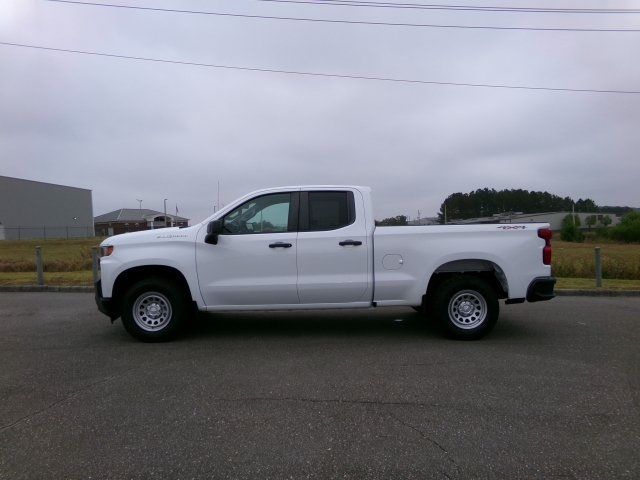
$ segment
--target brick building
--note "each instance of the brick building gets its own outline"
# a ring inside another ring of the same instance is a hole
[[[169,227],[188,227],[189,219],[175,215],[167,214],[153,210],[147,209],[129,209],[123,208],[95,217],[94,220],[95,231],[97,236],[109,236],[129,232]]]

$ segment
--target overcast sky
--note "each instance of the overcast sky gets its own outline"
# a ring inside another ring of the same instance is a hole
[[[589,197],[599,204],[640,206],[640,95],[592,94],[408,84],[237,71],[118,59],[0,46],[0,174],[93,189],[94,215],[129,206],[163,210],[163,199],[195,223],[213,212],[219,180],[223,204],[256,188],[303,184],[359,184],[373,187],[376,218],[399,214],[432,216],[447,195],[483,187],[546,190],[562,196]],[[39,0],[0,0],[0,41],[164,59],[276,69],[455,82],[603,89],[640,90],[640,33],[567,32],[441,29],[299,22],[157,12],[56,3]],[[542,27],[640,28],[640,14],[565,14],[428,11],[278,3],[249,0],[112,1],[122,4],[250,14],[416,23]],[[487,5],[632,8],[639,3],[612,0],[528,2],[486,0]]]

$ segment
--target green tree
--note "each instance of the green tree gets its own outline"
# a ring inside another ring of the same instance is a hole
[[[623,215],[631,212],[635,210],[634,209],[630,207],[626,206],[602,206],[600,207],[599,207],[598,211],[602,213],[610,213],[612,214]]]
[[[627,214],[622,218],[621,223],[610,229],[610,234],[611,238],[629,243],[632,242],[640,242],[640,212],[632,212]]]
[[[561,240],[569,242],[580,242],[584,241],[584,237],[583,233],[579,230],[580,224],[580,220],[578,215],[567,214],[564,218],[562,222],[561,233]]]
[[[595,215],[590,215],[586,218],[585,222],[589,229],[590,230],[592,226],[594,226],[597,222],[597,216]]]
[[[604,215],[601,221],[602,225],[606,227],[612,223],[612,220],[610,216],[608,215]]]
[[[376,221],[376,225],[381,226],[404,226],[408,225],[408,218],[404,215],[398,215],[394,217],[389,217],[384,219],[380,221]]]
[[[570,211],[574,206],[577,212],[598,212],[598,207],[592,199],[580,199],[575,202],[570,197],[562,197],[546,192],[519,189],[503,190],[498,191],[494,189],[484,188],[466,193],[457,192],[448,196],[442,204],[438,215],[440,223],[444,223],[445,204],[447,212],[447,219],[464,219],[485,216],[489,216],[505,212],[513,212],[534,213],[558,211]]]
[[[593,200],[589,199],[580,199],[575,203],[575,207],[576,211],[581,212],[587,213],[590,212],[595,212],[599,209],[598,208]]]

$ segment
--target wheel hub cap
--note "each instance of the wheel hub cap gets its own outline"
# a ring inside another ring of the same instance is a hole
[[[134,303],[132,311],[134,320],[138,327],[146,331],[157,331],[165,328],[172,318],[172,308],[169,299],[164,295],[158,292],[145,292],[138,297]]]
[[[487,304],[485,298],[478,292],[471,290],[464,290],[456,293],[450,300],[448,309],[449,319],[456,327],[467,330],[479,327],[485,320],[487,316],[488,310]]]
[[[146,308],[147,315],[153,319],[157,319],[161,314],[161,307],[157,303],[153,303],[149,305]]]
[[[474,305],[470,302],[468,301],[464,301],[459,304],[458,308],[459,314],[465,317],[469,316],[473,313],[474,309]]]

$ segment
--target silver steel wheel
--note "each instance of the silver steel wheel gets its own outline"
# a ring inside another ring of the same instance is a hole
[[[172,317],[172,310],[170,301],[163,294],[156,292],[145,292],[138,297],[134,303],[132,313],[134,320],[138,327],[146,331],[157,331],[163,329]]]
[[[484,322],[487,316],[488,310],[486,301],[480,293],[472,290],[463,290],[455,294],[451,299],[449,303],[448,312],[449,318],[456,327],[463,329],[472,329],[477,327]]]

